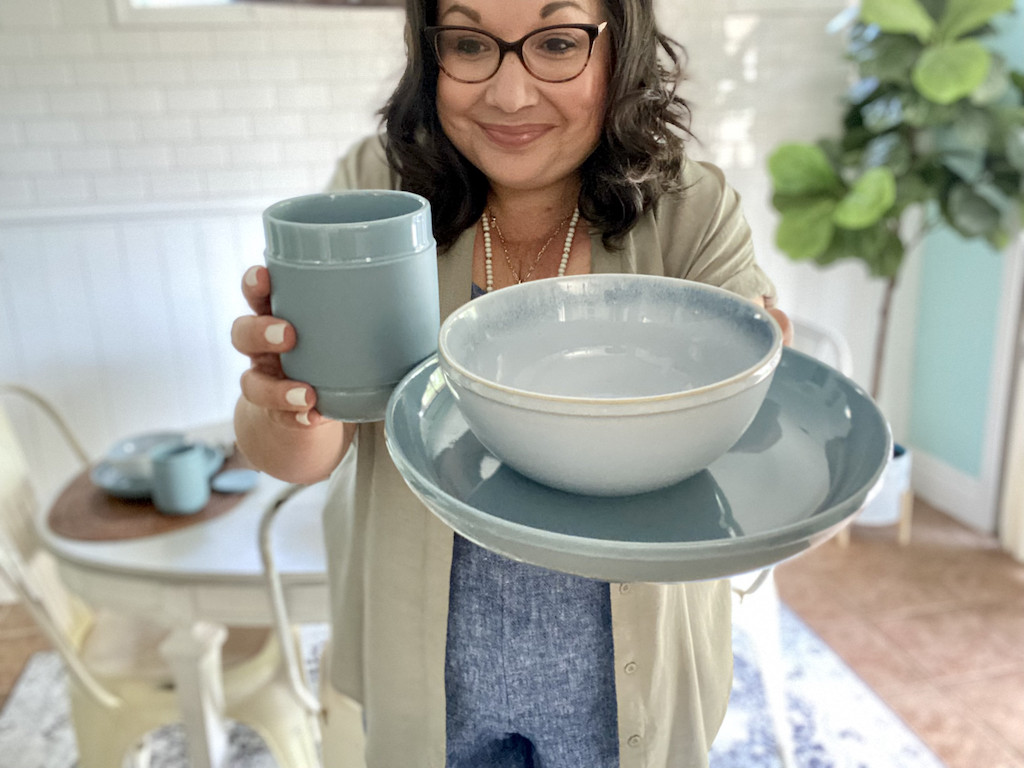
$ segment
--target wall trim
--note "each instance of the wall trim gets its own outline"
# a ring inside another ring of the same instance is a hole
[[[995,516],[991,501],[991,492],[979,478],[967,474],[931,454],[915,448],[913,452],[912,473],[912,485],[915,494],[937,509],[950,515],[967,526],[990,535],[995,532]]]
[[[126,25],[206,24],[250,22],[255,21],[255,9],[248,4],[230,3],[226,2],[203,5],[199,3],[174,7],[139,7],[130,0],[109,0],[114,12],[114,17],[119,24]]]
[[[340,10],[357,10],[361,13],[379,12],[398,19],[404,18],[404,9],[396,2],[381,3],[346,0],[340,4],[311,3],[303,5],[293,1],[254,3],[227,0],[211,3],[200,0],[183,0],[181,4],[164,6],[155,5],[149,7],[137,5],[130,0],[108,0],[117,24],[124,26],[146,26],[235,25],[253,25],[271,22],[294,21],[297,14],[335,14]],[[815,3],[820,0],[802,0],[806,3]],[[795,0],[783,0],[787,6]]]
[[[277,201],[280,197],[268,197],[167,202],[137,203],[121,205],[85,206],[0,210],[0,226],[33,225],[48,221],[80,221],[129,219],[179,216],[183,214],[210,216],[262,210]]]

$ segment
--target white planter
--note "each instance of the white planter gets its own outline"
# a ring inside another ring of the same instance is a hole
[[[854,521],[856,525],[875,526],[893,525],[900,521],[904,502],[911,486],[912,453],[897,443],[894,447],[894,455],[886,469],[883,484],[875,498],[864,508]]]

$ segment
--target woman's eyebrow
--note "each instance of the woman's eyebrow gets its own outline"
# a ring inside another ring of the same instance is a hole
[[[546,4],[541,10],[540,17],[544,18],[565,7],[573,7],[585,12],[585,9],[577,3],[572,0],[559,0]]]
[[[466,16],[478,24],[481,22],[481,17],[478,12],[466,6],[458,4],[452,4],[442,15],[442,20],[452,13],[460,13]]]

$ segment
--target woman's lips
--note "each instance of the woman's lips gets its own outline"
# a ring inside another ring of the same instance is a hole
[[[532,142],[550,130],[550,126],[537,124],[517,125],[481,124],[481,128],[492,142],[501,146],[509,148],[517,148],[525,146]]]

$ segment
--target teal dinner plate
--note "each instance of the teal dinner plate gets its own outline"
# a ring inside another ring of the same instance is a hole
[[[832,537],[868,502],[880,484],[893,447],[888,424],[870,397],[846,376],[811,357],[786,348],[762,408],[739,442],[707,469],[674,486],[654,492],[619,498],[580,496],[535,483],[506,466],[480,444],[465,423],[437,365],[436,355],[420,364],[395,388],[386,413],[387,446],[396,464],[411,489],[433,513],[465,538],[510,558],[559,571],[615,582],[679,582],[728,577],[775,565]]]

